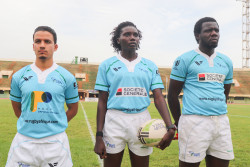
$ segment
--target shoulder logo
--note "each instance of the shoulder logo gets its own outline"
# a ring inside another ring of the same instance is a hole
[[[180,62],[180,60],[177,60],[175,63],[175,67],[179,66]]]
[[[177,66],[178,67],[180,63],[180,60],[176,60],[174,64],[174,65],[173,69],[176,70],[178,70]]]
[[[74,89],[77,89],[78,87],[77,82],[74,82],[73,85]]]

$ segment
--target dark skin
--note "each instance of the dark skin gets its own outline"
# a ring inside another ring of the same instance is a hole
[[[205,22],[202,24],[202,28],[200,34],[196,34],[195,37],[199,42],[199,48],[201,52],[208,54],[206,55],[211,56],[214,52],[214,51],[218,44],[219,38],[220,37],[218,24],[215,22]]]
[[[136,51],[138,47],[139,42],[139,38],[137,29],[131,26],[123,27],[120,37],[116,40],[121,46],[122,50],[121,51],[121,56],[128,60],[128,61],[132,61],[136,59],[137,55]],[[96,143],[94,149],[95,153],[99,155],[101,159],[104,159],[104,167],[116,167],[120,166],[122,161],[124,150],[118,153],[114,154],[110,154],[106,153],[106,148],[101,136],[96,136]],[[157,108],[165,123],[167,127],[168,126],[172,125],[172,124],[166,103],[161,91],[161,89],[154,89],[153,92],[154,99],[156,108]],[[107,109],[108,92],[103,91],[99,91],[99,98],[97,110],[97,131],[102,131],[105,121],[105,117]],[[129,150],[130,159],[132,167],[149,167],[149,156],[139,156],[135,154]],[[173,138],[175,134],[175,130],[171,129],[165,135],[157,147],[163,150],[170,145]]]
[[[210,56],[214,53],[214,49],[217,47],[219,38],[219,28],[217,23],[215,22],[206,22],[202,24],[201,34],[196,34],[195,36],[198,41],[199,45],[199,49],[204,53],[205,53],[209,56]],[[181,115],[180,103],[179,102],[178,97],[185,83],[185,82],[178,81],[176,80],[170,79],[169,89],[168,94],[168,102],[170,110],[175,121],[175,124],[178,126],[179,119]],[[220,159],[210,155],[207,155],[205,159],[206,161],[206,166],[209,167],[228,167],[229,165],[229,160],[226,160]],[[200,163],[201,162],[195,163],[190,163],[184,162],[179,160],[179,167],[199,167]],[[226,97],[226,103],[227,101],[231,86],[231,84],[224,84],[224,93]]]

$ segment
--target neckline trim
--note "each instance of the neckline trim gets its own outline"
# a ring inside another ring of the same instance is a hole
[[[121,54],[118,54],[117,57],[120,61],[124,63],[127,68],[129,72],[134,72],[134,71],[136,64],[137,64],[141,61],[141,57],[138,55],[137,54],[137,58],[132,61],[129,61],[121,56]]]

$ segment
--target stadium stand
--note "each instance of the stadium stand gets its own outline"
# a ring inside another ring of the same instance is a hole
[[[73,64],[57,63],[62,66],[71,72],[75,77],[77,73],[78,74],[82,74],[86,77],[78,78],[76,77],[78,84],[78,89],[80,98],[84,99],[86,97],[96,97],[99,95],[94,90],[95,81],[98,69],[98,65],[88,64]],[[234,82],[231,88],[230,97],[229,102],[250,102],[250,69],[234,69]],[[14,73],[23,67],[31,63],[32,62],[12,61],[0,61],[0,97],[8,97],[10,88],[11,78]],[[165,86],[169,83],[169,77],[171,72],[171,68],[158,68],[161,75],[162,80]],[[10,76],[3,75],[1,71],[12,71]],[[166,90],[164,89],[162,94],[166,95]],[[168,79],[166,82],[166,77]]]

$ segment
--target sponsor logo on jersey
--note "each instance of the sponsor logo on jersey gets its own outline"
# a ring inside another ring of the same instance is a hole
[[[61,81],[54,77],[51,77],[51,80],[56,83],[60,85],[64,84],[61,82]]]
[[[121,70],[121,67],[112,68],[115,69],[113,70],[117,72],[120,68]]]
[[[224,68],[226,68],[226,66],[219,63],[217,63],[218,66]]]
[[[52,100],[52,96],[49,92],[37,91],[33,91],[31,94],[31,103],[30,110],[33,112],[37,111],[38,108],[37,107],[39,102],[42,103],[48,103]]]
[[[21,162],[18,162],[18,167],[30,167],[30,165],[29,164],[25,164]]]
[[[199,73],[198,76],[198,81],[201,82],[214,82],[223,83],[225,79],[225,75],[216,73]]]
[[[116,94],[116,96],[136,96],[145,97],[149,96],[147,94],[147,92],[145,88],[137,87],[120,87],[122,88],[118,88]]]
[[[198,66],[202,64],[203,61],[195,61],[195,62]]]
[[[25,120],[24,119],[25,123],[36,124],[58,124],[58,121],[52,120],[46,120],[42,119],[38,120],[32,119],[34,120]]]
[[[204,81],[205,79],[205,74],[199,74],[199,81]]]
[[[146,73],[148,73],[148,70],[141,68],[137,68],[140,70]]]
[[[33,76],[27,76],[29,77],[24,77],[22,78],[26,81],[29,81]]]
[[[214,102],[218,101],[222,101],[221,102],[225,101],[225,99],[216,97],[200,97],[199,100],[208,101],[216,101]]]

